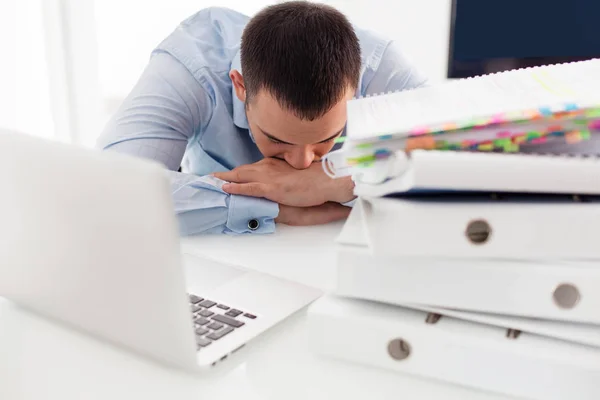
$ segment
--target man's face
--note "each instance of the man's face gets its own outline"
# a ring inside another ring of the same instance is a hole
[[[302,120],[291,111],[281,107],[277,100],[266,91],[261,91],[252,97],[246,108],[246,112],[248,123],[256,144],[263,156],[281,159],[296,169],[306,169],[314,162],[318,161],[333,148],[335,139],[341,135],[346,123],[346,103],[354,94],[354,90],[348,88],[345,97],[331,108],[328,112],[321,117],[312,121]],[[237,90],[239,100],[245,101],[245,91]],[[231,77],[235,84],[235,79]]]

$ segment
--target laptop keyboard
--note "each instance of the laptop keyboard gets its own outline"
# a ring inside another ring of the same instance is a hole
[[[235,330],[242,328],[245,324],[257,318],[256,315],[236,309],[230,307],[196,295],[190,294],[189,297],[193,318],[196,337],[197,351],[207,346],[229,334]]]

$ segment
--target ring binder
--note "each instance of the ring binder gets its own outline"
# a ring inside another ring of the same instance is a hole
[[[311,349],[318,355],[389,370],[393,372],[414,375],[521,398],[536,400],[563,400],[569,398],[580,400],[597,400],[600,396],[600,348],[541,336],[519,329],[496,326],[445,316],[438,321],[434,329],[425,322],[427,313],[403,307],[326,295],[314,302],[308,309],[308,335]]]
[[[520,336],[521,332],[520,330],[508,328],[506,333],[506,337],[510,339],[516,339]]]
[[[409,153],[417,149],[518,153],[523,145],[534,146],[556,142],[567,145],[592,139],[592,134],[600,133],[600,59],[584,61],[527,68],[496,73],[411,90],[368,95],[350,100],[347,104],[348,117],[345,140],[341,150],[344,154],[341,163],[359,173],[364,169],[373,168],[399,152]]]
[[[465,234],[468,239],[472,244],[479,245],[485,244],[489,239],[492,234],[492,229],[489,223],[485,220],[481,219],[477,219],[469,222],[466,227]]]
[[[390,341],[387,348],[388,352],[392,359],[399,361],[405,360],[409,357],[411,352],[411,348],[409,344],[404,339],[398,338]]]
[[[442,315],[440,314],[432,313],[428,313],[425,322],[428,324],[435,324],[441,319]]]

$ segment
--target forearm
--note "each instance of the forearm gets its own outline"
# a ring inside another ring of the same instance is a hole
[[[268,200],[227,194],[221,188],[223,181],[211,176],[198,176],[169,171],[168,172],[171,183],[175,213],[179,223],[181,235],[191,235],[205,233],[221,233],[235,235],[252,233],[257,234],[273,233],[275,229],[275,220],[279,211],[278,205]]]

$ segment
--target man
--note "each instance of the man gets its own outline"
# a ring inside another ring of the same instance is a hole
[[[107,126],[98,143],[101,148],[122,152],[159,161],[169,169],[175,206],[182,234],[213,233],[241,234],[274,232],[276,222],[294,225],[322,224],[347,217],[353,198],[353,181],[348,178],[332,180],[324,174],[319,160],[334,147],[335,139],[343,135],[346,121],[346,101],[355,96],[414,88],[426,83],[404,59],[394,43],[352,26],[340,11],[315,3],[293,1],[267,7],[251,19],[232,10],[217,8],[202,10],[185,21],[157,47],[137,84]]]

